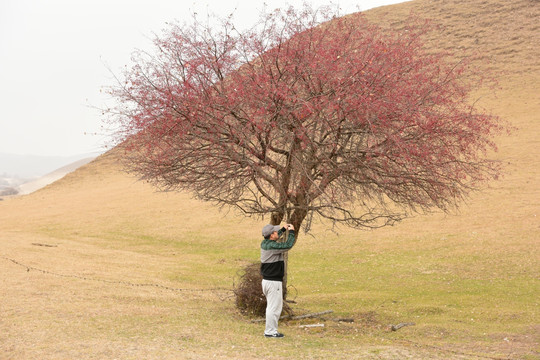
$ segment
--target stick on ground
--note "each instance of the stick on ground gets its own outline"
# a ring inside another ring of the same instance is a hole
[[[295,320],[309,318],[317,317],[323,315],[328,314],[333,312],[333,310],[329,310],[321,312],[308,314],[297,316],[293,316],[285,315],[280,317],[280,320],[284,319],[288,319]],[[263,322],[267,319],[262,318],[264,319],[260,319],[252,320],[252,322]]]
[[[391,325],[391,329],[392,331],[396,331],[403,327],[408,326],[413,326],[416,324],[414,323],[409,322],[407,323],[402,323],[395,325]]]

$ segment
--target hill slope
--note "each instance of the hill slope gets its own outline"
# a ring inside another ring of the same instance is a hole
[[[365,16],[389,28],[398,29],[411,10],[444,26],[427,41],[428,48],[457,50],[465,56],[476,51],[483,55],[472,66],[501,71],[496,97],[486,89],[479,90],[480,104],[518,127],[511,135],[498,138],[499,151],[495,156],[506,164],[506,176],[486,190],[472,195],[457,215],[420,215],[393,227],[364,233],[341,228],[339,236],[328,230],[326,224],[315,224],[311,236],[302,235],[290,258],[291,280],[298,292],[297,307],[314,311],[334,309],[337,317],[353,318],[356,322],[348,324],[327,321],[324,330],[298,330],[297,323],[283,324],[288,337],[279,349],[271,348],[260,339],[261,325],[249,323],[237,314],[227,291],[238,268],[258,258],[259,221],[244,219],[233,213],[221,213],[210,204],[202,203],[183,193],[156,193],[152,188],[123,173],[118,163],[119,149],[113,150],[33,194],[0,202],[0,265],[3,288],[0,299],[5,316],[0,320],[0,353],[8,358],[115,357],[201,358],[213,355],[218,358],[243,358],[332,357],[338,348],[340,358],[414,358],[418,359],[534,358],[540,355],[540,318],[538,299],[540,295],[540,219],[540,86],[540,1],[465,0],[416,1],[370,10]],[[416,326],[389,333],[386,326],[402,322],[416,322]],[[150,283],[180,289],[176,292],[157,287],[133,286]]]

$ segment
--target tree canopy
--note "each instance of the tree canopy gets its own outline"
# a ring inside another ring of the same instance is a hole
[[[124,142],[129,169],[163,190],[188,190],[201,199],[237,208],[247,215],[272,216],[273,224],[286,220],[298,227],[311,214],[359,228],[384,226],[400,220],[412,211],[449,210],[459,203],[467,193],[498,174],[498,164],[486,157],[487,151],[496,148],[491,139],[500,129],[497,117],[476,108],[469,97],[477,82],[467,76],[467,60],[457,61],[443,53],[426,53],[421,38],[432,27],[419,20],[398,31],[385,31],[368,21],[360,14],[338,18],[328,9],[305,8],[265,12],[251,29],[239,32],[228,17],[217,27],[195,20],[189,24],[174,24],[155,40],[155,53],[136,52],[133,57],[133,65],[110,91],[118,104],[110,113],[112,122],[119,128],[118,140]]]

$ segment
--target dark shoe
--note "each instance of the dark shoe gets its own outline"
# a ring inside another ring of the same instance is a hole
[[[270,335],[266,334],[264,336],[268,338],[283,338],[284,336],[284,334],[278,333],[274,334]]]

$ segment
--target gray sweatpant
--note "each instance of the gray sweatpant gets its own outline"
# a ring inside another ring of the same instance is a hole
[[[272,281],[262,279],[262,286],[263,292],[267,300],[266,315],[266,322],[265,335],[272,335],[278,333],[278,321],[280,317],[282,310],[283,305],[282,282],[280,281]]]

